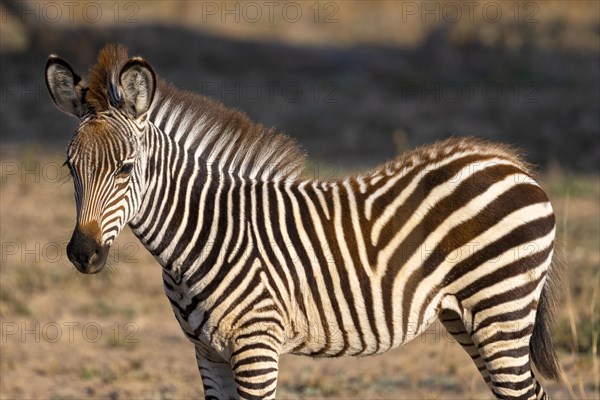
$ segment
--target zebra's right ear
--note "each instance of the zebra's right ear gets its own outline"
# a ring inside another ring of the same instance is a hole
[[[80,77],[75,73],[70,65],[66,61],[55,55],[50,55],[46,65],[45,75],[47,87],[52,99],[57,107],[64,112],[79,117],[82,115],[82,99],[83,83]]]

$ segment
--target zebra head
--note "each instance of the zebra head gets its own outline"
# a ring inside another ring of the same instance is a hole
[[[51,55],[46,66],[46,83],[53,101],[60,110],[79,118],[79,125],[67,148],[67,161],[74,183],[77,217],[76,225],[67,248],[68,258],[80,272],[89,274],[99,272],[105,264],[110,246],[120,232],[139,210],[146,183],[145,177],[147,158],[145,135],[148,125],[146,116],[154,95],[156,78],[150,65],[140,58],[130,59],[112,73],[101,77],[94,77],[91,69],[89,86],[83,82],[66,61]]]

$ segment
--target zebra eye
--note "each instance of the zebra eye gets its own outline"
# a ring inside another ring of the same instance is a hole
[[[133,167],[133,163],[124,163],[119,170],[119,174],[128,174],[132,171]]]

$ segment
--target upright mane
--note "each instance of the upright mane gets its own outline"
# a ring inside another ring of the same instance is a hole
[[[179,145],[198,150],[202,160],[244,177],[266,179],[289,179],[299,177],[305,162],[305,155],[293,139],[284,134],[276,132],[252,121],[241,111],[227,108],[221,104],[196,93],[180,90],[158,78],[155,97],[149,112],[150,121],[167,134],[174,136]],[[109,109],[112,88],[116,87],[120,70],[129,58],[127,48],[122,45],[109,44],[100,51],[97,63],[90,68],[88,90],[86,94],[86,101],[97,113]],[[174,125],[173,121],[178,121],[175,130]]]
[[[109,44],[102,48],[99,54],[97,62],[90,67],[88,74],[88,88],[85,98],[86,103],[93,108],[95,112],[100,112],[108,110],[110,102],[110,89],[116,87],[119,73],[121,69],[129,58],[127,49],[125,46],[117,44]]]
[[[196,93],[180,90],[162,80],[159,80],[155,98],[149,113],[151,121],[164,132],[175,137],[177,142],[200,153],[200,157],[205,161],[220,168],[244,177],[266,179],[298,178],[304,166],[305,156],[294,140],[286,135],[267,128],[250,120],[245,113],[235,109],[230,109],[219,103]]]

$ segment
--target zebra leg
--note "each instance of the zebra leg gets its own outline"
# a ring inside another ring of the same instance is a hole
[[[196,346],[196,357],[198,366],[202,380],[205,399],[218,400],[223,400],[238,399],[233,373],[230,364],[224,360],[220,360],[218,356],[207,356],[206,352]]]
[[[440,321],[446,329],[463,348],[472,359],[487,385],[492,389],[491,379],[486,366],[479,352],[478,347],[473,342],[470,335],[466,330],[465,326],[462,321],[460,316],[456,312],[449,310],[443,310],[439,316]]]
[[[281,340],[275,338],[281,336],[269,331],[241,335],[234,341],[235,345],[230,359],[231,365],[234,373],[238,394],[241,399],[274,399],[276,394],[279,354],[281,346]]]
[[[533,323],[522,323],[514,321],[503,321],[494,323],[483,329],[476,329],[471,336],[472,340],[477,346],[489,373],[493,393],[500,399],[548,399],[535,377],[531,368],[530,351],[530,341],[533,329]]]

